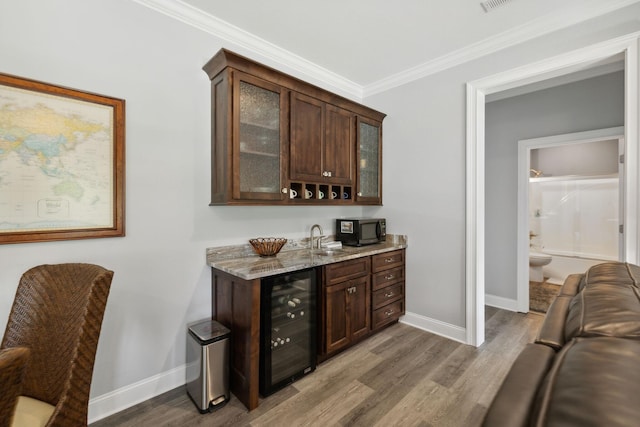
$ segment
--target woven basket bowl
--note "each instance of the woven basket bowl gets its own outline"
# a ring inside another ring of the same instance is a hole
[[[256,253],[263,257],[274,256],[278,253],[287,241],[287,238],[275,238],[260,238],[250,239],[249,242],[253,247]]]

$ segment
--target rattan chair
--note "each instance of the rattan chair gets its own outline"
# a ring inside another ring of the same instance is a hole
[[[49,418],[45,425],[49,427],[58,426],[63,427],[86,426],[89,396],[96,350],[106,303],[113,275],[112,271],[90,264],[39,265],[24,273],[21,278],[0,348],[27,347],[30,353],[23,379],[21,395],[18,400],[13,427],[30,425],[29,419],[34,417]]]
[[[25,368],[28,359],[29,349],[22,347],[16,347],[3,350],[0,350],[0,388],[1,392],[0,403],[0,427],[10,427],[17,404],[18,398],[22,389],[22,381]]]

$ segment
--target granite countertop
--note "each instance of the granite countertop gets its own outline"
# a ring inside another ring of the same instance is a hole
[[[325,253],[319,253],[309,249],[308,239],[290,240],[277,255],[270,257],[261,257],[257,255],[249,244],[242,245],[207,248],[206,253],[206,261],[208,266],[247,280],[265,277],[338,262],[377,254],[405,248],[407,247],[407,235],[387,235],[387,240],[380,243],[358,247],[344,246],[340,249]]]

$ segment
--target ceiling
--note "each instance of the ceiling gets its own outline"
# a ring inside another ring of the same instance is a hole
[[[478,0],[397,0],[326,0],[313,2],[300,0],[133,0],[137,2],[216,35],[245,49],[332,84],[360,98],[527,40],[624,7],[640,0],[493,0],[501,4],[486,13]]]

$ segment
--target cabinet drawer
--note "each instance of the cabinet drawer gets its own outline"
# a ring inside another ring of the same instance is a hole
[[[405,250],[399,250],[395,251],[383,253],[372,256],[372,272],[374,273],[391,268],[400,266],[404,265],[405,261]]]
[[[347,280],[369,274],[371,262],[369,256],[327,265],[325,267],[325,283],[327,287],[341,282]]]
[[[403,282],[405,278],[404,273],[404,266],[401,267],[382,271],[373,275],[372,280],[372,290],[375,291],[377,290],[399,282]]]
[[[399,283],[373,292],[373,297],[372,301],[374,310],[379,308],[390,303],[398,300],[403,298],[403,283]]]
[[[396,320],[404,313],[404,302],[405,301],[401,300],[384,306],[378,309],[373,312],[373,330],[381,326]]]

